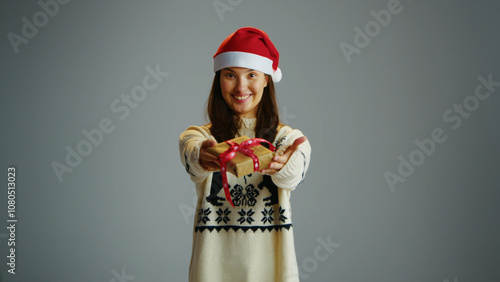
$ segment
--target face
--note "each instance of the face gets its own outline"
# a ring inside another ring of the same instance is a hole
[[[232,67],[221,70],[220,82],[221,86],[222,95],[228,106],[232,109],[233,113],[241,118],[256,118],[257,107],[262,98],[263,92],[268,82],[268,77],[262,72],[246,68],[236,67]]]

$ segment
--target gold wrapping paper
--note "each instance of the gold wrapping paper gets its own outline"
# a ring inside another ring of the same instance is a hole
[[[238,178],[243,176],[254,172],[254,166],[252,158],[245,155],[240,152],[237,152],[234,158],[227,162],[226,168],[228,172],[232,173]],[[250,148],[259,159],[259,166],[261,170],[268,167],[274,155],[272,151],[261,145],[258,145]],[[207,151],[211,154],[218,157],[222,153],[229,149],[230,145],[224,142],[221,142],[215,146],[207,148]],[[239,144],[251,138],[245,136],[235,138],[231,140]]]

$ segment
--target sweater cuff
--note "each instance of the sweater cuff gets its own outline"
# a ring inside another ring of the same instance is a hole
[[[200,165],[199,160],[200,149],[203,142],[209,139],[213,139],[203,127],[191,126],[179,136],[179,144],[181,161],[184,165],[187,173],[191,176],[191,180],[194,182],[198,182],[203,180],[211,174],[211,172],[206,170]]]
[[[193,147],[192,158],[190,161],[190,165],[192,166],[192,170],[194,174],[198,177],[208,177],[211,173],[212,172],[206,170],[200,165],[199,161],[199,157],[201,145],[205,140],[203,140],[195,146]],[[211,138],[207,138],[206,140],[210,139]]]

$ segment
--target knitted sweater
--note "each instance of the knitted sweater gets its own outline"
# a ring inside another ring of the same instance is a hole
[[[290,192],[302,183],[309,164],[311,148],[309,142],[303,142],[291,156],[283,168],[272,176],[257,172],[238,178],[232,174],[226,173],[235,209],[225,200],[220,171],[212,172],[204,170],[199,163],[199,150],[202,142],[208,139],[215,139],[207,126],[192,126],[180,135],[179,143],[181,160],[195,185],[198,198],[194,223],[191,261],[189,271],[189,281],[194,282],[214,281],[219,282],[229,281],[234,282],[247,281],[256,282],[299,281],[294,244],[290,200]],[[273,144],[277,149],[277,154],[282,154],[295,140],[303,135],[300,131],[284,125],[278,132]],[[238,136],[256,137],[254,131],[256,119],[243,119],[243,124]]]

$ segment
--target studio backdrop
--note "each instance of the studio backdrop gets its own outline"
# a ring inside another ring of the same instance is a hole
[[[296,253],[301,281],[372,281],[389,282],[500,281],[499,137],[500,105],[500,4],[496,1],[421,1],[413,0],[341,1],[255,0],[163,1],[98,1],[42,0],[38,1],[3,1],[0,5],[1,16],[0,111],[1,188],[0,193],[0,281],[83,281],[148,281],[187,281],[196,200],[194,186],[180,161],[178,137],[188,126],[206,124],[205,108],[213,77],[213,57],[222,39],[242,26],[252,26],[266,31],[280,53],[280,67],[284,76],[276,86],[281,122],[301,130],[312,144],[311,162],[304,183],[291,193]]]

